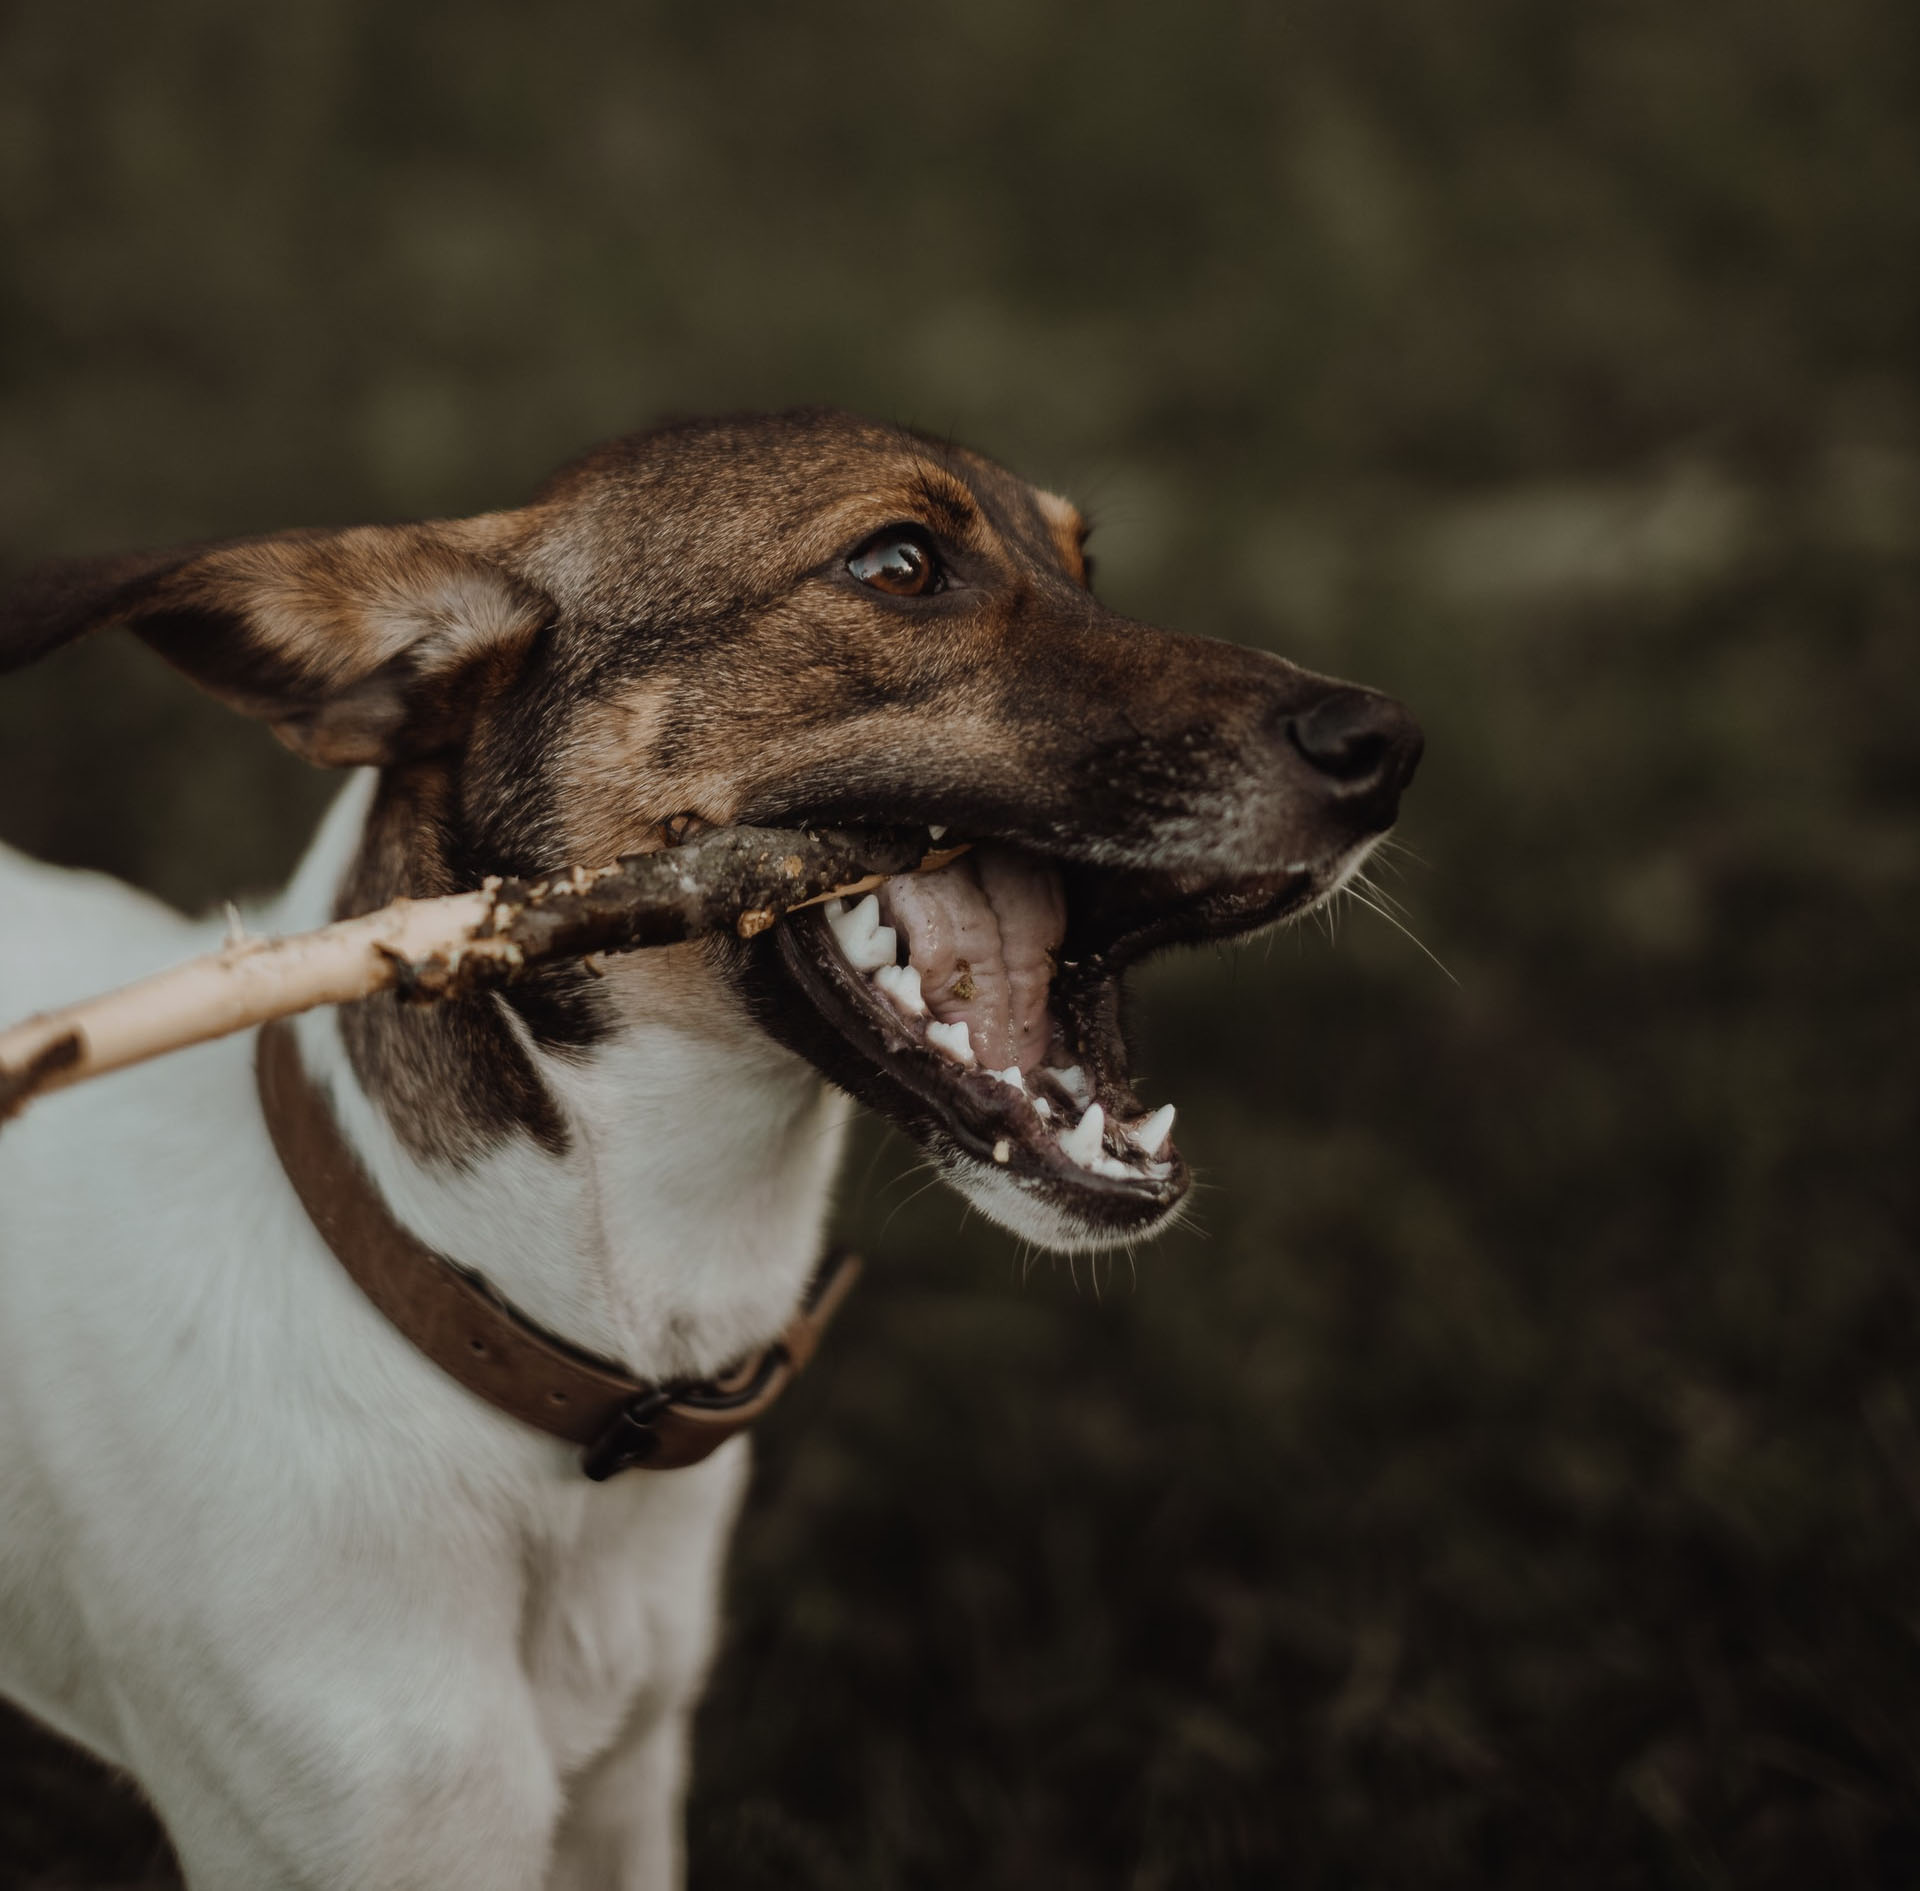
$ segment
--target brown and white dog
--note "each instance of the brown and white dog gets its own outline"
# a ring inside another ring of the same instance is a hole
[[[968,451],[828,412],[674,425],[608,445],[563,471],[525,508],[464,521],[283,535],[46,571],[0,608],[0,669],[118,625],[317,763],[359,767],[266,926],[281,931],[510,873],[535,876],[660,845],[667,823],[923,824],[976,845],[953,866],[739,940],[718,937],[438,1008],[379,998],[299,1021],[299,1053],[396,1219],[564,1338],[652,1379],[712,1373],[782,1329],[815,1260],[850,1093],[899,1123],[988,1215],[1033,1242],[1067,1250],[1147,1237],[1176,1215],[1190,1179],[1160,1111],[1134,1095],[1119,1020],[1124,968],[1164,944],[1237,935],[1304,911],[1339,887],[1393,820],[1421,738],[1398,705],[1255,651],[1126,622],[1093,598],[1079,513]],[[677,1882],[686,1723],[710,1651],[720,1558],[745,1471],[737,1442],[696,1468],[587,1484],[567,1448],[480,1402],[414,1351],[361,1296],[308,1223],[262,1128],[245,1042],[232,1040],[45,1101],[0,1135],[0,1681],[31,1710],[137,1776],[161,1812],[194,1887],[661,1887]],[[65,1002],[202,948],[199,929],[116,883],[0,855],[0,1015]]]

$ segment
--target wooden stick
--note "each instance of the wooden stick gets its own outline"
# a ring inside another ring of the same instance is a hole
[[[234,937],[223,948],[112,992],[33,1017],[0,1033],[0,1123],[38,1095],[276,1018],[393,988],[409,999],[449,999],[511,983],[535,967],[570,958],[669,944],[721,929],[749,939],[799,907],[867,891],[894,873],[937,869],[966,849],[926,852],[919,836],[730,827],[716,829],[676,847],[548,881],[489,880],[481,889],[434,899],[400,900],[369,914],[284,938]]]

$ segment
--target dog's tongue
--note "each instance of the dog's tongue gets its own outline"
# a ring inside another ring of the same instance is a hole
[[[890,878],[878,891],[883,918],[904,937],[930,1011],[942,1024],[966,1023],[977,1062],[986,1069],[1033,1068],[1043,1060],[1053,1031],[1047,1005],[1053,954],[1065,936],[1066,906],[1058,875],[1048,866],[1005,847],[983,843],[942,870]]]

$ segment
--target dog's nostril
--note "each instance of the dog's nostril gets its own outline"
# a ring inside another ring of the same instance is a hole
[[[1346,689],[1333,692],[1287,723],[1287,734],[1296,751],[1319,772],[1350,790],[1368,788],[1382,782],[1386,774],[1409,775],[1419,752],[1419,733],[1407,712],[1391,699],[1365,690]]]

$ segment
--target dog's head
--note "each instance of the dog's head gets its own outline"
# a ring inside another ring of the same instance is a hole
[[[1391,824],[1420,752],[1419,730],[1398,704],[1250,649],[1148,628],[1107,612],[1092,594],[1080,514],[975,454],[893,428],[814,412],[671,426],[606,446],[561,472],[527,508],[466,521],[295,534],[50,570],[29,581],[0,620],[0,668],[99,626],[124,623],[203,685],[318,763],[380,765],[386,773],[347,906],[471,884],[487,871],[536,875],[650,848],[695,824],[925,825],[967,853],[939,872],[892,881],[857,906],[799,913],[754,941],[708,940],[683,957],[677,1001],[744,1018],[906,1128],[989,1215],[1055,1247],[1137,1238],[1167,1222],[1189,1186],[1185,1162],[1132,1090],[1120,1022],[1120,975],[1164,944],[1238,935],[1303,911],[1338,887]],[[621,1028],[621,993],[569,970],[516,998],[537,1039],[564,1050]],[[494,1038],[500,1081],[474,1106],[481,1129],[557,1134],[515,1038]],[[382,1049],[369,1022],[355,1048],[377,1094]],[[396,1053],[419,1067],[426,1040]]]

